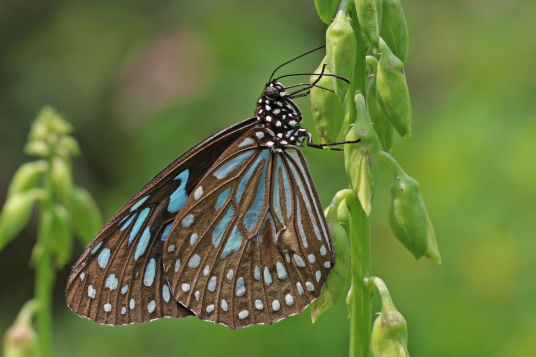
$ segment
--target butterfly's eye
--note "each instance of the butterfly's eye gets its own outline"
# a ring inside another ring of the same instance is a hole
[[[264,91],[264,95],[269,99],[274,100],[278,99],[280,94],[278,89],[270,86],[271,87],[267,87]]]

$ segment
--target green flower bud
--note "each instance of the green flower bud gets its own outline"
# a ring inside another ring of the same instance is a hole
[[[339,2],[339,0],[315,0],[315,4],[316,6],[317,12],[322,21],[329,25],[331,22],[332,17],[336,9]]]
[[[72,180],[71,171],[70,167],[65,160],[59,157],[55,157],[52,161],[52,172],[51,174],[55,189],[58,194],[59,198],[65,203],[69,203],[71,201],[72,187]]]
[[[62,269],[69,260],[71,256],[72,247],[71,230],[71,219],[65,207],[60,205],[55,205],[52,211],[53,217],[51,229],[51,237],[54,238],[56,258],[55,264],[58,269]]]
[[[355,98],[357,113],[356,121],[353,127],[349,131],[346,137],[346,141],[354,141],[360,139],[361,141],[356,144],[345,144],[344,152],[345,158],[345,167],[355,194],[358,198],[367,216],[370,216],[371,206],[371,202],[373,197],[379,163],[379,151],[380,143],[378,137],[373,128],[368,117],[364,96],[359,92]]]
[[[328,226],[333,243],[333,247],[335,254],[335,262],[324,287],[319,297],[312,303],[312,322],[314,323],[322,313],[331,307],[340,297],[344,295],[348,287],[350,276],[350,246],[344,229],[339,223],[337,215],[337,207],[331,204],[326,213],[326,218]]]
[[[87,190],[78,187],[73,188],[71,212],[75,232],[81,239],[83,244],[88,244],[91,240],[99,231],[102,225],[102,218],[99,210],[95,202]]]
[[[373,280],[380,293],[382,301],[382,307],[380,312],[373,325],[371,340],[371,351],[373,357],[409,357],[407,345],[408,335],[407,328],[407,324],[403,316],[396,309],[390,296],[386,286],[382,280],[376,277],[372,277],[368,280]]]
[[[38,356],[38,336],[32,326],[32,318],[37,308],[37,302],[31,300],[24,305],[15,322],[6,332],[4,336],[4,357],[31,357]]]
[[[441,260],[433,228],[423,200],[420,191],[418,182],[406,174],[393,158],[390,158],[391,164],[395,163],[396,173],[391,186],[391,200],[389,210],[389,221],[391,229],[398,240],[413,254],[416,259],[420,259],[424,255],[436,262],[437,264],[441,264]],[[382,157],[386,156],[382,153]]]
[[[25,145],[24,150],[24,152],[29,155],[41,157],[46,157],[50,155],[51,151],[51,150],[48,144],[43,140],[31,140]]]
[[[72,136],[66,135],[61,137],[59,141],[58,146],[64,149],[71,156],[78,156],[80,153],[80,148],[78,142]]]
[[[383,7],[382,0],[355,0],[355,4],[358,20],[372,47],[377,52],[379,49],[379,42]]]
[[[319,88],[313,87],[310,94],[311,98],[311,108],[314,122],[318,133],[322,142],[327,143],[335,142],[340,132],[344,120],[345,110],[345,104],[340,102],[335,94],[329,91]],[[330,78],[324,75],[316,85],[329,89],[334,90],[333,83]],[[315,73],[321,73],[323,66],[328,62],[325,57]],[[317,80],[319,76],[311,76],[311,83]],[[330,74],[327,66],[323,73]]]
[[[338,220],[340,224],[345,230],[347,236],[349,235],[350,225],[350,215],[351,217],[350,211],[346,203],[346,199],[345,199],[343,200],[342,200],[338,207],[337,214]]]
[[[0,214],[0,250],[15,237],[26,225],[31,215],[33,204],[36,200],[45,198],[47,194],[43,189],[36,188],[13,194],[6,202]]]
[[[381,37],[393,52],[395,56],[405,63],[408,51],[408,32],[402,6],[400,0],[383,0],[383,13],[381,31]]]
[[[368,87],[367,94],[367,110],[375,131],[377,134],[384,151],[391,151],[393,144],[393,135],[394,129],[390,121],[381,108],[378,100],[376,84],[376,79],[377,61],[373,56],[368,56],[367,59],[372,66],[374,71],[374,73]]]
[[[392,52],[384,41],[380,39],[381,56],[377,71],[377,91],[379,103],[383,111],[387,116],[398,133],[402,136],[406,135],[411,136],[411,129],[412,113],[409,93],[404,72],[404,68],[403,64]]]
[[[346,78],[352,79],[353,77],[356,58],[356,39],[350,22],[351,20],[345,11],[339,11],[334,20],[329,27],[326,33],[326,45],[327,61],[331,73],[342,76]],[[335,91],[340,101],[344,100],[349,87],[348,83],[335,77],[331,77]]]
[[[17,171],[14,176],[9,186],[8,193],[8,197],[11,197],[13,194],[23,192],[36,187],[42,174],[47,170],[48,166],[47,162],[43,160],[38,160],[40,161],[31,162],[23,164]]]

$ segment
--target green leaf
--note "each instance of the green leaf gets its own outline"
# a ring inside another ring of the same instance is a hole
[[[52,158],[52,172],[51,174],[55,189],[59,197],[63,203],[68,204],[70,203],[73,188],[71,169],[69,164],[63,159],[59,157]]]
[[[77,235],[82,241],[82,243],[87,245],[98,232],[102,226],[102,219],[101,214],[95,202],[89,193],[89,192],[82,188],[76,187],[73,190],[71,212],[74,225],[74,229]]]

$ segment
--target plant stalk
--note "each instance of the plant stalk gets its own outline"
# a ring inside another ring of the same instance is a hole
[[[370,224],[370,221],[356,197],[354,196],[347,200],[351,212],[350,225],[351,258],[351,270],[352,280],[350,310],[350,357],[370,357],[370,348],[372,317],[372,301],[373,291],[367,282],[367,278],[370,276],[371,270]]]
[[[52,163],[49,159],[49,167],[44,179],[44,186],[47,193],[47,198],[42,201],[40,207],[39,233],[37,241],[38,253],[36,261],[35,292],[35,296],[39,303],[40,307],[36,314],[36,318],[39,341],[40,357],[53,357],[53,346],[52,333],[53,329],[52,320],[52,292],[55,273],[52,258],[53,245],[52,237],[50,236],[52,220],[52,209],[54,202],[54,189],[51,174]]]

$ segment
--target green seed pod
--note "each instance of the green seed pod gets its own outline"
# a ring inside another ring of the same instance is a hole
[[[312,303],[312,321],[315,322],[321,314],[332,306],[340,297],[344,295],[348,287],[350,276],[350,246],[344,229],[339,223],[337,215],[337,208],[333,204],[327,209],[326,216],[329,231],[332,238],[335,255],[335,262],[324,287],[319,297]]]
[[[0,214],[0,250],[14,238],[26,225],[31,215],[33,205],[36,200],[45,198],[47,194],[43,189],[35,188],[26,191],[13,194],[6,202]]]
[[[360,25],[357,19],[357,15],[353,6],[350,11],[353,20],[352,25],[356,39],[356,52],[355,56],[356,60],[354,71],[354,76],[351,82],[355,84],[356,91],[363,93],[366,93],[366,79],[368,72],[368,67],[366,59],[367,54],[369,50],[369,44],[365,34]]]
[[[52,161],[52,172],[51,174],[54,185],[59,198],[65,203],[70,203],[71,199],[72,191],[72,180],[71,171],[70,167],[65,160],[59,157],[55,157]]]
[[[62,269],[69,260],[71,256],[72,249],[71,222],[70,216],[64,206],[59,205],[55,205],[52,211],[53,213],[53,218],[51,230],[51,236],[53,237],[55,245],[55,264],[58,269]]]
[[[404,68],[403,64],[392,52],[383,40],[380,40],[381,57],[379,63],[377,71],[377,90],[379,103],[383,111],[387,116],[401,137],[406,135],[411,136],[411,131],[412,113],[409,93],[404,72]]]
[[[329,27],[326,33],[326,45],[327,61],[331,73],[342,76],[349,79],[353,78],[356,56],[356,39],[350,22],[351,20],[345,11],[339,11],[334,20]],[[333,86],[338,97],[341,102],[344,100],[349,87],[349,83],[334,77],[329,78],[333,82]]]
[[[393,135],[394,129],[390,121],[381,108],[378,100],[376,84],[376,76],[377,62],[374,57],[368,56],[367,58],[373,65],[374,73],[368,87],[367,94],[367,110],[375,131],[377,134],[384,151],[391,151],[393,144]],[[374,60],[375,62],[376,66],[374,66]]]
[[[402,6],[400,0],[383,0],[383,13],[381,31],[381,37],[393,52],[397,58],[398,58],[404,63],[406,62],[408,50],[408,32]]]
[[[391,199],[389,211],[389,221],[391,229],[398,240],[418,259],[424,255],[441,265],[441,260],[438,249],[434,231],[421,195],[418,182],[399,169],[390,187]]]
[[[102,225],[102,218],[99,210],[95,202],[87,190],[77,187],[73,188],[71,212],[75,232],[81,240],[83,244],[88,244],[91,240],[99,231]]]
[[[382,307],[380,312],[373,325],[371,340],[371,351],[373,357],[409,357],[407,345],[408,337],[407,324],[403,316],[396,309],[385,285],[381,279],[375,277],[371,277],[379,290],[382,300]]]
[[[31,300],[26,303],[18,315],[15,322],[6,332],[4,336],[4,357],[33,357],[39,355],[39,347],[37,334],[32,325],[32,318],[38,306],[36,301]]]
[[[355,144],[345,144],[344,152],[345,158],[345,166],[354,193],[358,198],[367,216],[370,216],[371,206],[371,202],[373,197],[379,163],[379,151],[380,143],[378,137],[373,128],[368,117],[364,96],[359,92],[355,98],[357,113],[356,121],[353,127],[348,133],[346,137],[346,141],[354,141],[360,139],[361,141]]]
[[[311,108],[314,122],[322,143],[336,142],[337,136],[339,135],[344,120],[345,110],[345,104],[340,102],[335,94],[329,91],[319,88],[313,87],[310,94],[311,98]],[[317,84],[319,86],[334,90],[333,83],[330,77],[323,76]],[[315,73],[321,73],[323,66],[328,62],[325,57]],[[311,76],[311,83],[316,80],[319,76]],[[327,66],[323,73],[330,74]]]
[[[355,0],[355,6],[360,25],[367,37],[373,49],[377,52],[379,49],[379,42],[382,19],[382,15],[383,7],[382,0]]]
[[[48,166],[47,162],[43,160],[38,160],[40,161],[31,162],[23,164],[17,171],[14,176],[9,186],[8,193],[8,197],[10,197],[14,194],[18,193],[23,192],[36,187],[42,174],[47,170]]]
[[[315,0],[315,4],[316,6],[317,12],[322,21],[329,25],[331,22],[332,17],[336,9],[339,2],[339,0]]]

